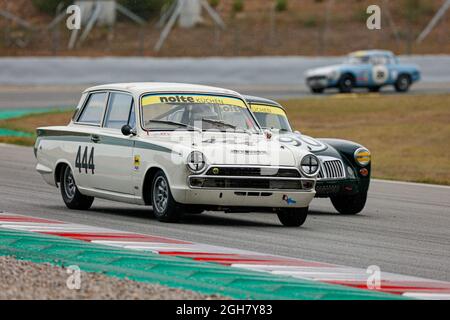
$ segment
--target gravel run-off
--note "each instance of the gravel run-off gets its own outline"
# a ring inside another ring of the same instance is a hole
[[[55,266],[48,264],[38,264],[22,260],[18,260],[13,257],[2,256],[0,259],[0,300],[11,300],[15,299],[24,300],[38,299],[47,300],[70,299],[98,299],[102,300],[117,299],[135,300],[139,299],[152,300],[170,300],[174,299],[181,300],[219,300],[227,298],[217,295],[204,295],[191,291],[184,290],[153,284],[144,283],[112,277],[98,273],[89,273],[81,271],[80,276],[80,289],[69,289],[67,285],[67,281],[73,284],[73,277],[69,279],[72,274],[68,274],[68,269]]]

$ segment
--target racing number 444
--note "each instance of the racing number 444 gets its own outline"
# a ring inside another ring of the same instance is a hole
[[[94,147],[91,148],[88,161],[88,148],[86,145],[84,149],[83,155],[81,155],[82,151],[82,146],[79,146],[76,156],[75,163],[75,167],[78,168],[79,172],[81,173],[83,168],[84,169],[86,174],[88,173],[88,170],[91,170],[91,173],[94,174],[95,167],[94,160]]]

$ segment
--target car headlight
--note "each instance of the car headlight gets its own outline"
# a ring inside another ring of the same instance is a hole
[[[206,165],[206,159],[203,153],[199,151],[194,151],[189,154],[189,155],[187,159],[187,166],[189,170],[193,173],[199,173],[203,171],[205,169]]]
[[[354,152],[354,156],[355,160],[358,164],[362,166],[366,166],[370,163],[371,159],[371,154],[369,150],[365,148],[359,148]]]
[[[317,174],[319,170],[319,162],[318,158],[314,155],[312,154],[308,154],[302,158],[300,165],[301,170],[305,175],[309,176],[313,176]]]

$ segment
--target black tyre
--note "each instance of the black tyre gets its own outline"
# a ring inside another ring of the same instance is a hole
[[[155,175],[153,179],[151,189],[152,195],[151,197],[154,215],[159,221],[166,222],[174,222],[178,221],[181,215],[182,207],[177,204],[173,198],[170,189],[169,183],[167,178],[162,171],[158,171]]]
[[[311,92],[315,94],[322,94],[324,92],[324,88],[311,88]]]
[[[379,92],[381,88],[380,86],[376,86],[372,87],[369,87],[369,92]]]
[[[364,209],[367,198],[367,192],[359,193],[355,195],[347,196],[335,196],[330,198],[332,203],[335,208],[340,214],[349,215],[354,215],[360,213]]]
[[[400,75],[399,75],[394,85],[396,91],[399,92],[406,92],[409,90],[411,83],[411,79],[408,75],[402,74]]]
[[[284,226],[293,227],[298,227],[304,224],[305,221],[307,217],[308,211],[308,207],[304,208],[288,208],[284,209],[277,214],[280,221]]]
[[[344,74],[339,81],[338,86],[339,91],[342,93],[351,93],[355,84],[355,80],[353,76],[349,74]]]
[[[60,173],[60,189],[63,200],[66,206],[71,209],[80,210],[86,210],[90,208],[94,200],[94,197],[86,196],[81,194],[78,189],[75,182],[72,171],[69,166],[65,166]]]

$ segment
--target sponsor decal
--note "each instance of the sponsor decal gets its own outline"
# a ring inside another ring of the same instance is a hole
[[[295,200],[289,197],[287,196],[289,195],[283,195],[282,200],[283,198],[284,202],[285,200],[288,205],[295,204],[296,202]]]
[[[287,116],[283,109],[278,107],[265,105],[255,104],[251,104],[250,106],[251,110],[255,113],[266,113],[270,114],[279,115],[286,117],[288,117]]]
[[[140,165],[141,163],[141,159],[140,155],[135,155],[134,158],[134,170],[139,170]]]
[[[149,105],[156,104],[206,104],[225,105],[237,107],[242,108],[246,108],[245,103],[241,99],[228,97],[209,95],[188,95],[178,94],[172,94],[168,95],[150,95],[142,97],[142,104],[144,107]],[[223,111],[233,111],[233,108],[229,108]]]

